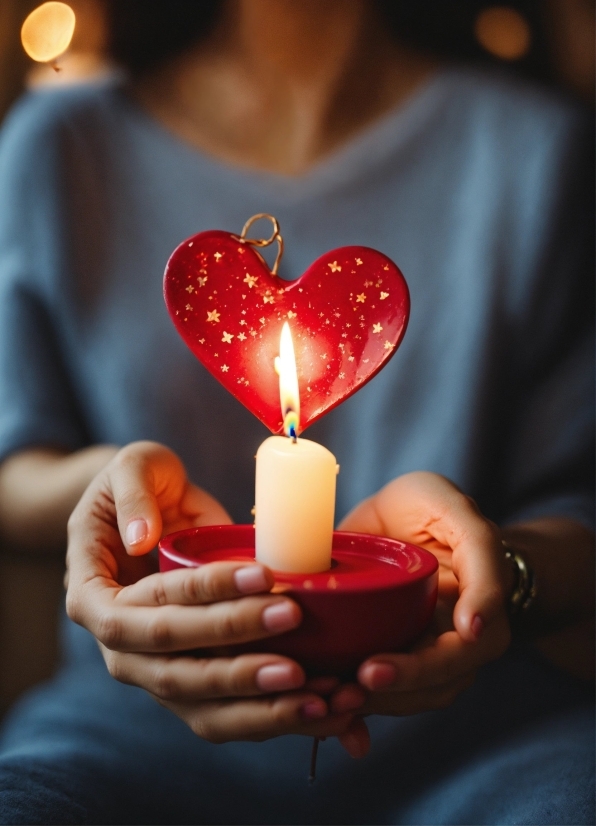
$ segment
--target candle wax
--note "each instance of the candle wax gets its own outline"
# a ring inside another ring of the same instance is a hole
[[[258,449],[256,460],[256,502],[255,527],[256,560],[274,570],[295,573],[314,573],[330,569],[334,519],[336,480],[338,468],[334,455],[321,445],[309,440],[272,436],[265,440]]]

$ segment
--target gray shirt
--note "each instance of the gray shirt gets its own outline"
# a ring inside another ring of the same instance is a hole
[[[382,250],[401,267],[411,290],[412,311],[409,328],[399,352],[372,382],[305,433],[328,446],[339,460],[338,517],[395,476],[419,468],[443,473],[476,498],[485,513],[499,522],[557,513],[591,523],[592,388],[589,283],[590,217],[585,191],[584,132],[579,115],[553,98],[503,79],[452,68],[438,74],[412,98],[303,175],[295,178],[251,172],[226,165],[180,141],[133,102],[121,81],[29,95],[18,104],[4,126],[0,142],[0,458],[31,445],[61,445],[73,450],[92,443],[153,439],[171,446],[183,459],[192,478],[219,498],[237,521],[249,521],[254,492],[254,453],[267,432],[188,352],[169,319],[162,298],[162,275],[168,255],[181,240],[199,231],[215,228],[238,232],[247,218],[263,210],[279,218],[286,246],[280,275],[293,280],[325,250],[358,243]]]

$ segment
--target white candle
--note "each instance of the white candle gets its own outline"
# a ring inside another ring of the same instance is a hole
[[[313,573],[328,570],[331,564],[332,539],[334,518],[337,463],[332,453],[322,446],[309,440],[297,438],[299,423],[299,402],[297,373],[289,326],[285,322],[280,343],[280,356],[275,365],[280,377],[280,397],[286,437],[274,436],[264,440],[257,453],[255,530],[256,559],[274,570],[297,573]]]

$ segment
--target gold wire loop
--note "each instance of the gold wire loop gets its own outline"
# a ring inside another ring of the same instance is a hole
[[[277,219],[272,215],[265,213],[259,213],[248,219],[245,224],[239,237],[239,241],[250,245],[254,247],[265,247],[277,240],[278,248],[277,255],[271,271],[272,275],[277,275],[279,264],[283,255],[284,245]],[[261,218],[265,218],[271,221],[273,228],[273,232],[270,238],[266,239],[257,239],[247,238],[246,235],[253,223]]]

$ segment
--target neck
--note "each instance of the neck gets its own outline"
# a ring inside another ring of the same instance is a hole
[[[396,44],[388,35],[369,0],[228,0],[218,27],[209,40],[141,82],[137,91],[145,104],[166,125],[198,147],[235,164],[287,174],[299,174],[412,92],[435,69],[432,61]]]

